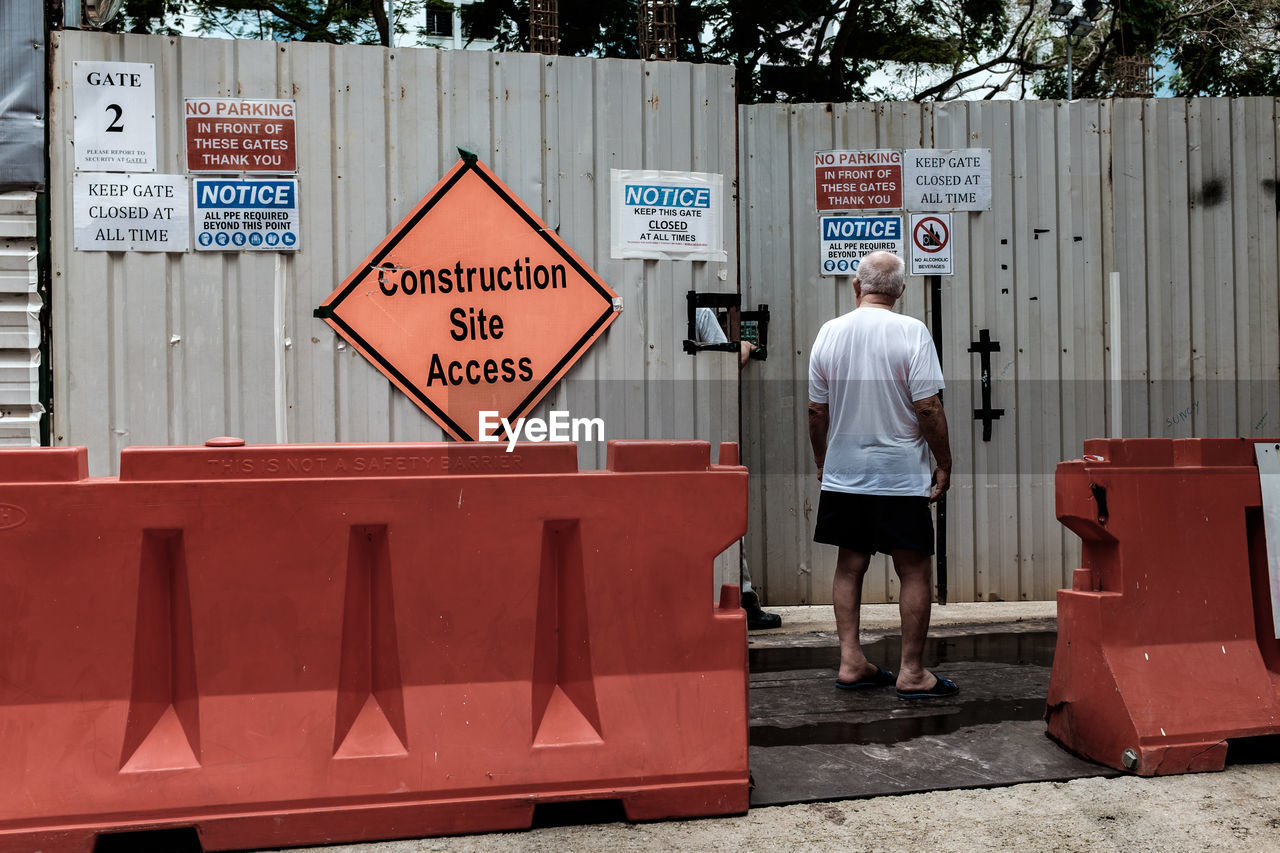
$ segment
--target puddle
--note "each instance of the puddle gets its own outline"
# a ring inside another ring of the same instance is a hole
[[[924,655],[925,666],[930,668],[958,661],[1000,663],[1012,665],[1051,666],[1056,642],[1056,632],[1014,632],[927,639]],[[749,668],[751,673],[764,673],[811,669],[838,669],[839,653],[837,646],[822,647],[766,647],[749,649]],[[895,669],[900,656],[900,637],[893,636],[863,645],[868,658]]]
[[[749,731],[749,744],[753,747],[799,746],[825,744],[875,744],[888,745],[927,736],[941,736],[975,725],[1041,720],[1046,706],[1043,700],[1018,699],[1014,700],[983,700],[954,705],[921,704],[920,709],[928,708],[931,713],[923,716],[898,717],[857,723],[847,722],[824,722],[785,727],[753,724]]]
[[[1057,639],[1055,631],[1002,633],[927,639],[924,655],[925,666],[932,669],[962,662],[997,663],[1012,666],[1044,668],[1009,676],[1025,683],[1035,692],[1010,698],[981,697],[963,693],[954,699],[927,700],[908,706],[894,700],[892,687],[856,694],[870,699],[887,696],[893,708],[885,708],[881,719],[866,719],[865,712],[859,721],[826,720],[798,725],[753,725],[750,729],[750,745],[756,747],[796,746],[826,744],[892,744],[928,736],[944,736],[976,725],[1041,721],[1045,707],[1042,681],[1047,681]],[[833,674],[839,664],[839,648],[829,647],[766,647],[749,649],[749,664],[752,674],[828,669]],[[870,659],[895,669],[900,656],[900,638],[894,635],[863,646]],[[809,715],[828,717],[833,708],[824,701],[822,707],[805,707],[807,700],[798,699],[786,713],[793,720]]]

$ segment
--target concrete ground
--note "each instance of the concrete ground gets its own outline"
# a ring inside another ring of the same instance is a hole
[[[522,832],[311,848],[317,853],[420,853],[424,851],[503,853],[507,851],[696,851],[771,849],[791,851],[1132,851],[1280,851],[1280,763],[1231,764],[1224,772],[1152,778],[1126,776],[840,801],[752,809],[746,816],[633,824],[619,823],[543,828]],[[933,627],[940,631],[970,633],[1054,629],[1053,602],[956,604],[934,608]],[[830,607],[765,608],[783,615],[784,627],[777,631],[751,633],[749,640],[754,647],[796,644],[830,645],[835,639]],[[863,610],[864,633],[869,639],[896,631],[896,606],[870,605]]]

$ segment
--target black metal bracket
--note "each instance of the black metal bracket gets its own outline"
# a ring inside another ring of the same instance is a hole
[[[1000,342],[991,340],[989,329],[980,329],[978,341],[971,342],[968,352],[980,354],[982,409],[974,409],[974,419],[983,421],[983,441],[988,443],[991,439],[993,420],[998,419],[1004,414],[1005,409],[994,409],[990,406],[992,401],[991,376],[991,353],[1000,351]]]
[[[683,352],[693,355],[706,351],[740,352],[740,343],[744,340],[756,345],[749,357],[762,361],[767,359],[768,330],[770,315],[768,304],[762,304],[755,310],[741,311],[740,295],[735,293],[700,293],[691,290],[687,294],[687,337],[683,342]],[[704,343],[697,339],[697,308],[710,308],[718,314],[723,310],[727,315],[728,341],[724,343]]]

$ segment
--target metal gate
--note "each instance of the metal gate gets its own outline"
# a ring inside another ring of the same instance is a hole
[[[1107,436],[1263,436],[1280,434],[1280,310],[1277,306],[1277,132],[1274,99],[765,105],[739,108],[743,302],[771,304],[771,356],[756,376],[744,376],[743,454],[753,473],[748,551],[769,604],[828,603],[836,550],[810,542],[818,487],[808,445],[806,420],[808,348],[823,322],[854,307],[849,277],[820,276],[812,153],[823,149],[988,148],[992,151],[993,210],[954,214],[955,276],[942,278],[942,363],[955,468],[948,504],[948,593],[951,601],[1052,599],[1078,561],[1078,543],[1055,521],[1052,473],[1056,461],[1079,456],[1084,438]],[[1005,409],[984,442],[979,354],[970,351],[984,330],[1001,348],[989,355],[992,407]],[[896,576],[882,557],[867,577],[866,601],[896,601]],[[901,309],[931,323],[923,279],[911,278]]]

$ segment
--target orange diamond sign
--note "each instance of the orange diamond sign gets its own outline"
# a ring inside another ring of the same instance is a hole
[[[616,318],[616,294],[484,164],[466,154],[315,312],[456,439],[475,440],[481,411],[495,411],[512,422],[526,415]]]

